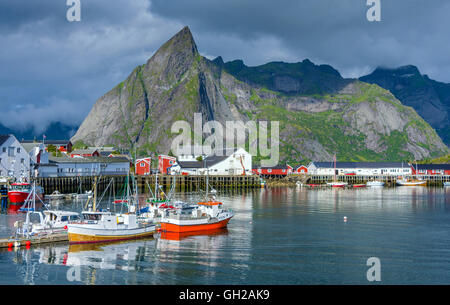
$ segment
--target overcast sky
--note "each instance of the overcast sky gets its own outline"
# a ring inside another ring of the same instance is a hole
[[[369,73],[377,66],[395,67],[410,64],[418,66],[421,72],[439,81],[450,82],[450,0],[381,0],[381,22],[368,22],[366,18],[368,7],[365,0],[81,0],[81,22],[68,22],[66,18],[67,5],[65,0],[0,0],[0,104],[2,108],[0,123],[11,128],[22,128],[33,125],[39,132],[52,122],[61,121],[70,125],[79,125],[97,99],[127,77],[136,66],[144,63],[160,46],[185,25],[190,27],[200,52],[210,58],[221,55],[225,61],[241,59],[248,65],[257,65],[272,61],[298,62],[306,58],[318,64],[330,64],[347,77],[358,77]]]

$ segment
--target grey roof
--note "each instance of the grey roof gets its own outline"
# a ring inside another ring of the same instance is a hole
[[[414,164],[413,166],[415,169],[422,170],[450,170],[450,164]]]
[[[72,158],[63,156],[61,157],[56,157],[51,154],[49,154],[49,162],[52,163],[125,163],[123,162],[129,163],[129,161],[127,158],[117,157],[98,157],[76,158]]]
[[[0,135],[0,145],[4,145],[2,144],[7,141],[12,135]]]
[[[400,168],[405,167],[403,168],[408,168],[411,166],[406,162],[336,162],[336,168]],[[334,168],[334,164],[333,160],[328,162],[311,162],[318,168]]]
[[[98,153],[98,149],[88,148],[86,149],[77,149],[73,150],[70,154],[91,154],[95,152],[96,150]]]
[[[21,144],[27,152],[30,152],[33,148],[37,147],[41,144],[43,143],[21,143]]]
[[[208,156],[202,161],[178,161],[178,165],[179,164],[181,168],[207,168],[219,163],[224,160],[228,158],[228,156]]]

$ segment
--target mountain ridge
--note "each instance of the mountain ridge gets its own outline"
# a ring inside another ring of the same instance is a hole
[[[307,160],[330,160],[335,152],[341,160],[394,160],[430,157],[448,153],[448,149],[430,126],[411,108],[405,106],[388,91],[376,85],[371,85],[355,79],[344,79],[337,70],[328,65],[316,65],[308,60],[291,64],[275,62],[255,67],[248,67],[240,60],[225,63],[221,57],[210,60],[200,55],[189,28],[185,27],[170,39],[143,65],[136,67],[129,76],[97,101],[73,138],[73,142],[81,140],[92,145],[102,145],[111,144],[127,148],[136,147],[141,155],[150,154],[169,153],[173,136],[170,132],[171,123],[183,119],[192,125],[194,113],[200,112],[204,121],[216,120],[224,125],[226,121],[275,120],[280,121],[280,148],[281,162]],[[255,160],[259,160],[261,156],[255,156]]]

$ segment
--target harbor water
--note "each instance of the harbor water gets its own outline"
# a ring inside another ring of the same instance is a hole
[[[182,236],[159,233],[150,239],[102,245],[82,245],[70,246],[66,243],[15,249],[0,249],[0,284],[225,284],[425,284],[450,284],[450,188],[412,187],[345,189],[310,189],[298,187],[294,188],[274,188],[229,192],[219,192],[218,199],[224,203],[224,207],[233,209],[235,213],[226,230],[216,231],[207,234]],[[24,218],[23,214],[0,214],[0,237],[10,236],[15,221]],[[379,282],[369,282],[367,276],[368,269],[367,260],[372,257],[379,258],[381,275]],[[80,211],[84,203],[62,202],[56,208]],[[186,194],[178,194],[179,199],[189,200],[193,198]]]

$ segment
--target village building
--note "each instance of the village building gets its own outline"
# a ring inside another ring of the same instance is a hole
[[[393,176],[411,175],[412,171],[411,166],[406,162],[336,162],[336,169],[334,162],[311,162],[308,166],[308,174],[317,175],[364,175],[368,176],[375,175],[395,175]]]
[[[130,168],[130,161],[126,158],[93,157],[85,158],[80,157],[76,158],[70,158],[66,156],[57,157],[50,155],[48,164],[39,164],[37,169],[38,171],[38,177],[71,177],[84,176],[107,175],[109,176],[114,175],[128,175]]]
[[[170,174],[193,175],[204,175],[208,173],[210,175],[252,175],[252,156],[242,148],[225,148],[219,153],[215,152],[209,156],[202,157],[203,161],[178,161],[168,170]]]
[[[0,177],[11,178],[18,180],[22,178],[29,178],[30,174],[30,156],[20,142],[16,139],[14,135],[11,134],[7,135],[0,135]]]
[[[135,163],[135,174],[138,175],[150,175],[151,173],[151,157],[149,157],[145,158],[137,159]]]
[[[287,165],[282,165],[271,167],[258,167],[252,170],[254,174],[260,175],[262,177],[281,177],[286,176],[293,173],[293,167],[290,167],[292,166],[285,164]]]
[[[450,164],[414,164],[411,166],[412,174],[415,175],[450,175]]]
[[[298,167],[295,171],[296,174],[307,174],[308,172],[308,167],[304,165],[302,165]]]
[[[162,174],[170,174],[169,171],[177,162],[177,158],[176,158],[172,156],[163,155],[159,155],[158,158],[158,172]]]
[[[98,149],[96,148],[88,148],[84,149],[76,149],[71,152],[70,155],[71,158],[88,157],[100,157],[100,154]]]
[[[71,152],[72,150],[72,146],[73,146],[70,140],[43,140],[43,142],[41,142],[34,140],[25,140],[21,141],[21,144],[31,144],[31,143],[35,144],[39,143],[43,143],[46,149],[49,145],[52,145],[56,147],[56,149],[62,152]]]

